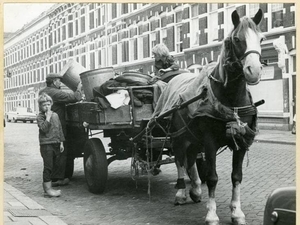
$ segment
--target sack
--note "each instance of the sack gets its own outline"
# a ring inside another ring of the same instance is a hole
[[[239,123],[236,121],[231,121],[233,122],[228,122],[226,125],[226,136],[229,138],[234,138],[234,140],[238,146],[239,147],[248,149],[252,144],[254,140],[256,133],[256,132],[251,129],[247,124],[248,123]]]

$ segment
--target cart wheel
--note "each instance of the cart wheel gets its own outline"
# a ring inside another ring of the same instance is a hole
[[[205,183],[206,181],[207,167],[206,160],[205,162],[202,158],[198,158],[196,161],[196,164],[199,176],[202,183]]]
[[[90,192],[97,194],[98,193],[103,193],[105,188],[108,174],[108,167],[105,149],[100,139],[94,138],[90,138],[92,139],[87,140],[85,145],[84,148],[84,171],[87,184]]]

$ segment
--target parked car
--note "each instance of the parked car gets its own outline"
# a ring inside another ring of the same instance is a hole
[[[32,123],[36,120],[36,116],[38,116],[34,113],[33,112],[31,108],[23,107],[15,107],[17,108],[13,108],[13,110],[6,113],[6,117],[8,122],[12,122],[23,121],[25,124],[28,120],[29,121]]]
[[[279,188],[273,191],[270,195],[266,203],[264,214],[264,220],[263,225],[296,225],[296,187],[286,187],[282,188]]]

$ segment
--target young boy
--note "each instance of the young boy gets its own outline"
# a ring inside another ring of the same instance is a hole
[[[53,102],[50,96],[44,93],[43,93],[38,97],[39,109],[40,111],[37,117],[37,122],[39,129],[39,136],[40,150],[44,165],[43,174],[43,185],[45,196],[52,197],[57,197],[61,195],[61,191],[59,190],[52,189],[51,175],[53,171],[54,165],[56,165],[59,158],[57,157],[60,153],[64,151],[63,144],[65,140],[63,133],[61,124],[58,116],[55,112],[51,111],[51,107]]]

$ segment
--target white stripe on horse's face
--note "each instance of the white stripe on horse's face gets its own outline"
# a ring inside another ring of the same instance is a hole
[[[260,33],[256,33],[256,32],[249,28],[248,29],[245,35],[245,36],[247,47],[246,52],[244,53],[251,51],[256,51],[260,54],[252,53],[251,53],[245,57],[243,70],[248,84],[252,85],[257,84],[260,80],[262,72],[262,66],[260,61],[261,47],[261,42],[262,36]]]
[[[249,28],[248,27],[246,34],[245,33],[246,44],[247,42],[247,47],[246,52],[249,51],[254,50],[259,52],[260,54],[261,52],[261,41],[260,43],[262,36],[258,33],[257,33],[253,30]]]

